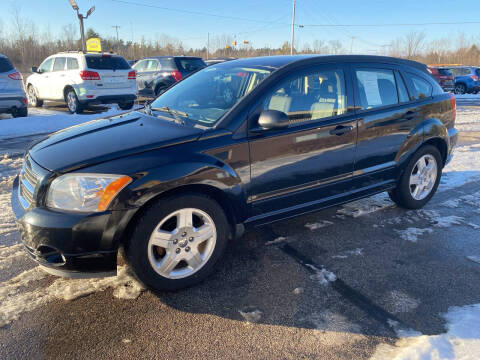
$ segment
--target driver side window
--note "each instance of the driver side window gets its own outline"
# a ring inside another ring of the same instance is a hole
[[[39,71],[42,73],[50,72],[51,70],[52,65],[53,61],[53,58],[49,58],[43,62],[39,68]]]
[[[276,110],[281,111],[287,114],[290,120],[290,124],[296,124],[341,115],[345,113],[347,107],[345,85],[345,79],[343,70],[335,69],[336,70],[310,71],[301,75],[294,76],[280,82],[266,98],[264,105],[264,110]]]

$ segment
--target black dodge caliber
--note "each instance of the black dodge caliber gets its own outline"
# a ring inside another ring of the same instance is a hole
[[[369,56],[282,56],[240,59],[211,66],[197,72],[174,85],[145,108],[117,116],[96,120],[55,133],[32,147],[26,154],[23,167],[13,186],[12,203],[26,251],[46,270],[58,275],[97,276],[115,273],[118,249],[123,247],[127,261],[141,281],[153,289],[172,290],[195,284],[207,277],[226,248],[228,240],[241,236],[245,228],[272,222],[387,191],[394,202],[404,208],[415,209],[424,206],[436,192],[445,163],[450,159],[458,134],[454,126],[456,111],[455,98],[443,91],[421,63],[392,58]]]

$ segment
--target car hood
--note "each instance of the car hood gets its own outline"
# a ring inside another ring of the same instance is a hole
[[[50,135],[42,141],[34,145],[29,151],[29,155],[41,166],[51,171],[66,172],[118,158],[167,146],[196,140],[203,131],[197,128],[177,124],[171,121],[150,116],[140,112],[134,111],[121,115],[92,121],[65,129]]]

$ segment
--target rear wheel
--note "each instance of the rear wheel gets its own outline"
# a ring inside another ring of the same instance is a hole
[[[410,209],[417,209],[423,207],[434,195],[438,187],[441,178],[442,166],[441,154],[437,148],[431,145],[427,145],[420,148],[409,161],[402,175],[396,188],[389,192],[390,197],[398,206]]]
[[[24,107],[20,108],[13,108],[12,111],[12,115],[14,118],[21,117],[27,117],[28,115],[28,111],[27,107]]]
[[[75,113],[79,114],[83,112],[83,109],[74,90],[72,89],[68,89],[65,95],[65,99],[69,112],[73,114]]]
[[[465,94],[467,90],[465,85],[460,83],[461,84],[456,84],[455,87],[455,91],[454,89],[455,94]]]
[[[31,85],[29,85],[27,91],[27,96],[29,105],[33,107],[39,107],[43,106],[43,100],[38,99],[36,92],[33,86]]]
[[[229,234],[229,226],[224,211],[217,202],[206,196],[192,194],[177,196],[160,200],[154,204],[141,216],[125,246],[125,251],[127,259],[139,279],[149,287],[155,290],[176,290],[197,284],[208,276],[225,250]]]
[[[129,101],[131,102],[119,103],[118,105],[121,110],[128,110],[132,109],[134,105],[134,101]]]

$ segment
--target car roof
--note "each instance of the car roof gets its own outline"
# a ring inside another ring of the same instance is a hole
[[[218,66],[226,64],[225,66],[230,66],[233,64],[240,66],[255,66],[272,67],[277,69],[294,63],[313,63],[317,64],[324,63],[347,63],[362,62],[383,63],[387,63],[412,66],[426,73],[427,65],[415,61],[385,56],[365,55],[327,55],[305,54],[302,55],[290,55],[268,56],[238,59],[218,64]]]
[[[141,59],[139,60],[152,59],[173,59],[177,58],[194,59],[202,59],[201,57],[193,56],[150,56]]]

